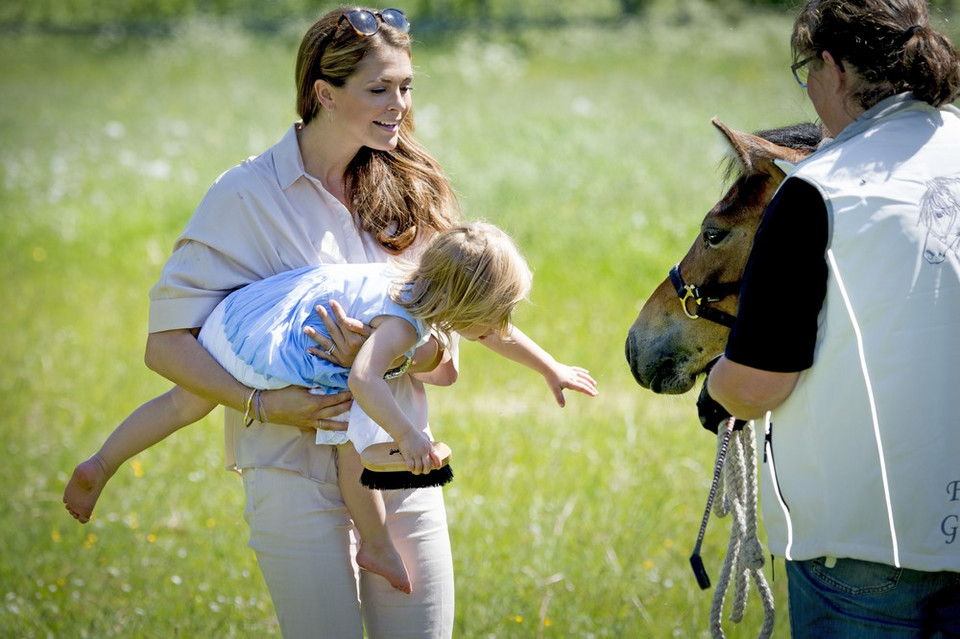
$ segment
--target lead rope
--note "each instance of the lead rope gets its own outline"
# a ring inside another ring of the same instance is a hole
[[[775,616],[773,595],[762,571],[765,560],[762,546],[757,533],[757,492],[756,441],[752,424],[732,433],[735,418],[731,417],[724,428],[718,429],[718,449],[715,473],[716,495],[721,497],[713,503],[714,513],[721,518],[732,513],[731,536],[717,586],[714,593],[710,616],[711,635],[716,639],[724,639],[721,618],[725,597],[733,576],[735,587],[730,620],[735,624],[743,620],[750,580],[752,578],[760,596],[764,612],[764,622],[759,635],[759,639],[768,639],[773,633]],[[712,488],[710,502],[715,497]]]

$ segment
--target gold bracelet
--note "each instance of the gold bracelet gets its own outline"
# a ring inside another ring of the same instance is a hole
[[[252,389],[244,404],[244,408],[243,421],[246,427],[248,427],[253,423],[253,418],[250,414],[251,409],[253,405],[254,396],[258,391],[258,389]]]

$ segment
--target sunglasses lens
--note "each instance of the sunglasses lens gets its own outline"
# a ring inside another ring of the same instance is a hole
[[[353,29],[360,35],[368,36],[376,33],[379,27],[375,15],[369,11],[365,10],[355,10],[347,13],[346,17]]]
[[[410,25],[403,11],[391,8],[383,10],[380,14],[381,19],[387,24],[399,31],[404,33],[409,31]]]

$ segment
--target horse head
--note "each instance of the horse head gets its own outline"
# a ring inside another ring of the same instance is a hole
[[[812,124],[804,124],[750,134],[732,130],[715,118],[711,121],[723,134],[734,152],[726,174],[733,184],[722,198],[706,215],[701,224],[700,233],[689,250],[647,300],[629,331],[625,347],[626,357],[636,381],[643,387],[658,393],[677,394],[689,391],[709,362],[723,353],[733,317],[737,312],[739,285],[761,216],[786,174],[777,162],[797,163],[811,153],[822,138],[820,128]]]

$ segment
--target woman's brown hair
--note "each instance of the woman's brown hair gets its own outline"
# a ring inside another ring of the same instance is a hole
[[[937,107],[954,101],[960,92],[960,59],[954,46],[948,38],[931,26],[927,4],[924,0],[807,0],[795,21],[791,42],[796,60],[829,51],[836,60],[853,66],[862,82],[853,87],[853,98],[865,110],[887,97],[910,90],[916,98]]]
[[[460,211],[455,193],[439,164],[415,139],[413,121],[409,112],[400,124],[399,141],[395,149],[388,151],[361,148],[348,167],[345,177],[346,195],[362,229],[372,234],[381,245],[392,252],[399,253],[410,247],[417,239],[420,232],[432,233],[448,228],[460,219]],[[317,117],[322,109],[314,90],[315,80],[322,79],[336,86],[343,86],[369,51],[387,47],[400,49],[410,54],[410,36],[379,19],[379,30],[371,36],[361,35],[340,20],[345,13],[363,7],[341,7],[324,15],[309,28],[301,43],[296,63],[297,111],[305,125]]]

